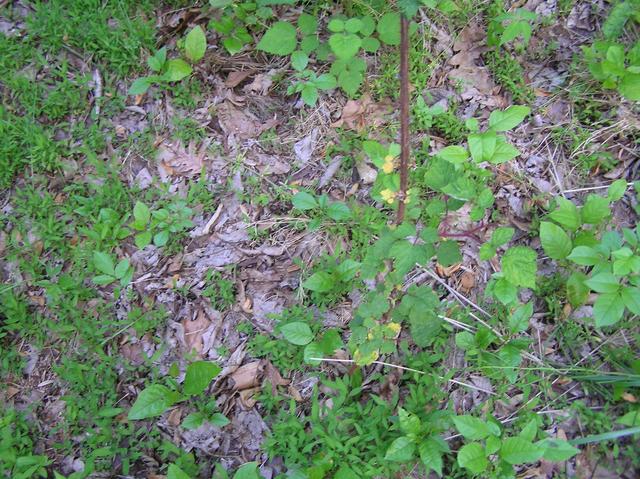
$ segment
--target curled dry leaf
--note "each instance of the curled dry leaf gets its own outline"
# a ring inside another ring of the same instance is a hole
[[[200,174],[207,158],[207,149],[210,142],[206,141],[197,149],[195,142],[190,142],[186,149],[181,141],[173,142],[164,141],[159,145],[157,157],[159,170],[162,177],[175,176],[184,176],[191,177]]]
[[[229,73],[225,82],[225,86],[230,87],[228,88],[233,88],[237,86],[254,73],[254,70],[245,70],[243,71],[233,71]]]
[[[374,128],[379,127],[386,123],[386,115],[391,111],[391,104],[387,101],[375,103],[368,94],[364,94],[359,100],[349,100],[345,105],[342,111],[340,119],[330,125],[335,128],[340,127],[353,130],[360,131],[366,127],[370,127]]]
[[[204,351],[204,346],[203,335],[211,325],[211,321],[207,317],[203,310],[199,310],[195,320],[191,320],[187,318],[182,320],[182,324],[184,331],[183,343],[187,353],[194,351],[200,356],[203,356],[208,351]]]
[[[244,365],[238,368],[230,377],[230,378],[233,383],[233,388],[237,390],[242,390],[255,387],[260,384],[260,377],[265,366],[266,360],[258,360]]]
[[[263,132],[277,125],[277,120],[273,118],[264,121],[257,118],[246,109],[238,109],[230,101],[225,101],[217,107],[217,116],[220,126],[227,135],[233,135],[241,139],[248,139],[257,137]]]
[[[173,409],[172,409],[168,416],[167,421],[170,426],[176,427],[180,424],[182,415],[182,411],[181,407],[177,407]]]

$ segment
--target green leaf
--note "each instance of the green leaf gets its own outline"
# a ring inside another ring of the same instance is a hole
[[[130,265],[129,260],[125,258],[118,263],[115,269],[115,277],[119,279],[120,279],[124,278],[128,271],[130,267]]]
[[[580,452],[579,450],[564,440],[547,438],[535,444],[544,449],[543,456],[542,456],[545,460],[553,462],[559,462],[567,460]]]
[[[490,243],[488,242],[483,244],[482,244],[479,250],[479,258],[484,261],[489,260],[494,257],[497,252],[497,248]]]
[[[230,421],[227,417],[220,413],[215,413],[210,417],[208,422],[215,426],[219,427],[223,427],[229,424],[231,422]]]
[[[640,315],[640,287],[635,287],[625,286],[621,292],[621,297],[624,304],[628,310],[632,313],[636,315]]]
[[[491,430],[487,422],[473,416],[467,415],[460,416],[454,416],[452,419],[457,429],[466,439],[475,440],[483,439],[491,434]]]
[[[290,55],[296,48],[297,43],[295,27],[288,22],[282,21],[278,21],[271,26],[264,35],[256,47],[257,49],[271,54],[283,56]]]
[[[469,154],[466,148],[458,145],[452,145],[444,148],[437,153],[437,156],[453,164],[462,164],[469,158]]]
[[[315,106],[319,96],[317,87],[310,83],[308,83],[303,86],[301,93],[301,97],[304,103],[309,106]]]
[[[313,209],[319,207],[316,198],[312,195],[304,191],[300,191],[293,196],[292,201],[293,206],[298,209],[304,211]]]
[[[497,137],[496,145],[493,154],[487,161],[493,164],[500,164],[508,161],[520,155],[520,151],[515,147],[509,143],[502,137]]]
[[[149,230],[144,232],[140,233],[135,236],[134,241],[137,248],[142,249],[151,243],[152,239],[152,234]]]
[[[492,245],[497,247],[502,245],[510,241],[515,233],[515,229],[511,227],[497,227],[492,234],[490,242]]]
[[[623,316],[625,306],[620,294],[616,293],[608,293],[599,295],[594,304],[593,313],[596,327],[600,328],[616,324]]]
[[[347,60],[355,56],[358,52],[361,46],[361,39],[357,35],[349,33],[336,33],[331,35],[328,42],[331,49],[338,59]]]
[[[315,33],[317,29],[318,23],[317,17],[306,13],[302,13],[298,19],[298,27],[303,35],[310,35]]]
[[[342,221],[351,218],[351,211],[347,205],[341,202],[332,202],[327,208],[326,212],[328,216],[332,219],[336,221]]]
[[[404,408],[399,408],[398,411],[399,422],[401,430],[404,434],[419,434],[421,429],[421,422],[419,418],[415,415],[408,412]]]
[[[189,475],[187,474],[175,464],[170,464],[167,471],[167,475],[166,479],[191,479]]]
[[[199,428],[205,421],[206,417],[203,413],[199,412],[195,412],[188,415],[182,422],[181,427],[188,430],[193,430]]]
[[[554,211],[549,214],[549,218],[568,229],[571,231],[576,231],[581,225],[581,220],[579,212],[575,204],[565,198],[559,197],[557,200],[558,206]]]
[[[596,275],[591,278],[584,283],[593,290],[599,293],[616,293],[620,287],[619,280],[611,273],[604,272]]]
[[[362,29],[363,25],[363,21],[357,18],[352,18],[348,20],[347,20],[345,24],[345,30],[350,33],[357,33]]]
[[[294,322],[283,325],[280,330],[286,340],[293,344],[303,346],[309,344],[314,339],[314,335],[309,326],[303,322]]]
[[[529,288],[535,288],[537,266],[536,262],[537,258],[536,252],[530,248],[521,246],[517,246],[507,250],[504,254],[502,260],[502,271],[506,279],[514,285]]]
[[[621,199],[624,195],[626,191],[627,187],[627,181],[623,179],[618,179],[612,183],[609,187],[607,191],[607,199],[611,202],[617,201]]]
[[[484,472],[489,466],[489,462],[485,454],[485,451],[481,444],[477,443],[469,443],[460,448],[457,455],[457,461],[460,466],[468,469],[471,473],[476,474]]]
[[[136,226],[140,226],[145,227],[150,220],[151,216],[150,209],[143,202],[137,201],[134,206],[133,212]]]
[[[455,342],[456,346],[465,351],[469,351],[475,348],[475,339],[474,335],[466,331],[455,334]]]
[[[154,244],[159,247],[162,247],[166,245],[169,239],[169,230],[162,230],[154,235],[153,240]]]
[[[321,361],[314,359],[310,358],[322,358],[326,356],[319,343],[313,341],[306,345],[303,352],[304,362],[308,364],[317,365],[321,363]]]
[[[109,275],[98,275],[92,278],[93,283],[97,284],[98,285],[107,285],[115,281],[117,279],[113,276]]]
[[[401,436],[393,441],[387,450],[385,456],[385,460],[397,462],[408,462],[413,458],[416,445],[411,439],[405,436]]]
[[[542,222],[540,225],[540,238],[542,246],[545,252],[550,258],[558,260],[566,258],[572,252],[572,241],[562,228],[550,222]]]
[[[367,52],[370,53],[374,53],[379,49],[381,45],[379,40],[373,37],[366,37],[362,39],[362,49]]]
[[[303,71],[307,67],[309,60],[308,55],[302,51],[298,50],[291,53],[291,63],[293,68],[298,71]]]
[[[585,283],[587,276],[581,272],[573,272],[567,280],[566,289],[567,287],[567,298],[572,306],[575,308],[587,302],[590,292],[590,288]]]
[[[175,82],[179,81],[188,76],[192,73],[192,69],[190,65],[181,59],[172,59],[167,61],[167,69],[163,77],[167,81],[171,82]]]
[[[238,468],[233,477],[233,479],[260,479],[261,476],[258,472],[258,462],[250,462],[244,464]]]
[[[489,127],[495,131],[500,132],[511,130],[521,123],[530,112],[530,108],[525,106],[513,105],[502,111],[495,110],[490,114],[489,121]]]
[[[320,271],[315,273],[305,280],[302,285],[305,288],[319,293],[328,292],[332,290],[334,286],[335,282],[334,276],[327,272],[323,271]]]
[[[191,30],[187,35],[184,41],[185,54],[188,59],[193,62],[196,62],[203,58],[207,45],[205,33],[201,26],[198,25]]]
[[[640,73],[626,72],[623,77],[618,86],[618,89],[621,95],[627,99],[633,101],[640,101]]]
[[[510,332],[514,334],[525,331],[528,327],[530,319],[533,313],[533,303],[529,302],[516,308],[510,316],[508,321],[509,327]]]
[[[610,215],[609,201],[605,198],[598,195],[592,195],[594,194],[588,196],[586,201],[581,211],[582,219],[584,223],[591,224],[598,224]]]
[[[161,415],[169,408],[179,400],[180,396],[179,394],[162,385],[155,384],[147,387],[139,394],[128,414],[128,420],[140,420]]]
[[[494,130],[482,133],[476,133],[468,135],[468,143],[472,158],[476,162],[481,163],[479,162],[489,161],[493,156],[496,150],[497,136]]]
[[[400,15],[397,13],[387,13],[380,18],[377,26],[377,30],[380,40],[385,44],[394,46],[400,44]]]
[[[145,93],[153,83],[152,79],[148,77],[142,77],[135,80],[130,87],[128,93],[130,95],[141,95]]]
[[[338,76],[337,81],[338,85],[346,92],[349,97],[353,97],[358,91],[364,79],[364,76],[362,72],[354,70],[345,70],[340,72]]]
[[[343,20],[339,19],[331,19],[328,24],[327,27],[330,32],[336,33],[343,32],[345,29],[345,23]]]
[[[637,409],[630,411],[618,419],[617,418],[616,423],[624,425],[630,427],[636,427],[640,426],[640,410]]]
[[[202,394],[209,385],[214,377],[215,377],[220,373],[221,369],[216,363],[205,361],[197,361],[188,365],[183,386],[184,394],[191,396]]]
[[[114,263],[113,259],[111,255],[107,253],[98,251],[94,251],[93,256],[93,262],[96,269],[106,275],[112,276],[116,276]]]
[[[443,446],[436,440],[432,438],[428,438],[420,443],[418,447],[418,452],[421,460],[427,469],[427,471],[432,470],[436,472],[440,476],[442,476],[443,461],[442,456],[443,452],[442,448]]]
[[[337,84],[337,80],[333,75],[329,74],[320,74],[314,82],[314,84],[318,89],[323,90],[329,90],[335,88]]]
[[[579,265],[588,266],[592,266],[597,264],[603,261],[602,256],[593,248],[586,246],[576,246],[567,258],[575,263]]]
[[[462,257],[459,246],[457,242],[452,240],[447,240],[441,242],[438,247],[436,252],[438,263],[446,267],[447,267],[457,263],[461,261]]]
[[[498,455],[506,462],[513,465],[531,463],[538,461],[543,455],[546,449],[519,437],[511,437],[503,439],[501,448]]]
[[[514,303],[517,299],[517,287],[512,283],[503,277],[498,279],[493,286],[493,294],[502,304],[507,305]]]

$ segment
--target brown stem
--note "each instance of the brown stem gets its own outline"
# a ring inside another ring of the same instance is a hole
[[[400,169],[400,191],[398,197],[399,203],[396,223],[401,224],[404,219],[407,195],[408,181],[409,153],[409,56],[409,20],[403,15],[401,15],[401,33],[400,56],[400,140],[401,146]]]

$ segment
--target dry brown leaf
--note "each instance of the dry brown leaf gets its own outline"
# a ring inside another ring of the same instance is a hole
[[[182,324],[184,331],[184,337],[183,341],[187,352],[195,350],[198,355],[202,355],[204,343],[203,340],[203,334],[209,327],[211,323],[203,310],[199,310],[196,319],[192,321],[186,317],[182,322]]]
[[[225,101],[217,107],[217,116],[220,126],[227,135],[233,135],[241,139],[248,139],[257,137],[263,132],[273,127],[278,123],[275,117],[265,121],[259,119],[245,109],[242,110],[237,108],[228,101]]]
[[[262,388],[260,387],[252,387],[254,388],[245,389],[240,391],[239,394],[240,401],[242,405],[245,409],[250,409],[254,407],[257,402],[257,397]]]
[[[182,411],[181,407],[177,407],[172,410],[171,411],[168,416],[167,419],[168,424],[174,427],[176,427],[181,424]]]
[[[266,360],[258,360],[244,365],[238,368],[236,371],[231,374],[230,378],[233,382],[233,388],[239,390],[251,388],[258,386],[260,383],[260,377],[264,369]]]
[[[157,161],[161,176],[165,177],[172,176],[184,176],[191,177],[200,174],[207,158],[207,148],[210,142],[205,142],[197,149],[194,142],[190,142],[186,149],[180,141],[172,143],[164,141],[158,147]]]
[[[297,388],[290,384],[288,387],[288,391],[289,393],[293,398],[296,402],[301,402],[304,400],[302,396]]]
[[[449,277],[461,268],[461,263],[458,263],[448,267],[444,267],[438,263],[436,265],[436,271],[440,277]]]
[[[277,368],[269,361],[267,361],[265,366],[263,383],[267,382],[271,385],[272,393],[275,394],[277,386],[285,386],[290,384],[290,380],[283,378]]]
[[[246,70],[242,71],[233,71],[229,73],[225,82],[225,86],[230,88],[234,88],[241,83],[255,72],[254,70]]]
[[[256,75],[252,82],[244,87],[244,92],[254,94],[265,95],[268,93],[270,88],[273,84],[273,77],[276,72],[274,69],[268,72]]]
[[[460,279],[460,283],[461,289],[468,293],[475,285],[476,283],[475,276],[472,272],[468,271],[464,273],[463,273]]]
[[[360,131],[367,127],[375,128],[383,125],[386,121],[385,115],[390,112],[391,106],[389,102],[374,103],[369,94],[364,94],[359,100],[349,100],[345,105],[342,111],[340,119],[330,125],[335,128],[340,127],[353,130]]]
[[[120,354],[131,363],[135,365],[140,365],[144,363],[144,358],[143,351],[141,343],[137,342],[138,343],[127,343],[120,346]]]

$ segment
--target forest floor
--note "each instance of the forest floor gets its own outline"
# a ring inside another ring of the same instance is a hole
[[[612,4],[600,0],[432,1],[415,14],[410,31],[411,163],[406,223],[394,228],[398,204],[399,60],[394,4],[377,1],[230,2],[53,0],[45,2],[0,1],[0,462],[0,477],[240,478],[543,477],[636,478],[640,473],[640,270],[637,187],[640,128],[638,81],[640,8],[631,0],[622,26],[613,25]],[[317,38],[305,53],[275,52],[287,42],[287,23],[300,39]],[[599,58],[592,45],[605,37],[615,45]],[[603,80],[593,76],[605,68],[623,70]],[[347,38],[339,48],[327,38]]]

